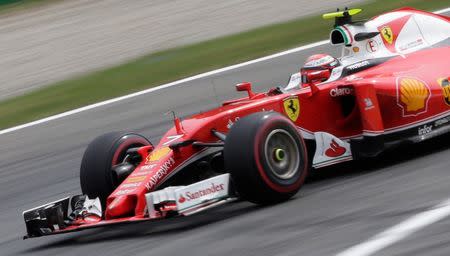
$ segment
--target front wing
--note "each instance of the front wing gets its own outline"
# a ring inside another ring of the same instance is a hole
[[[223,174],[186,186],[167,187],[165,189],[152,192],[146,194],[146,214],[143,216],[134,216],[105,220],[99,215],[102,215],[101,206],[98,199],[84,201],[83,210],[96,218],[86,217],[81,221],[74,221],[70,216],[74,210],[72,201],[78,196],[73,196],[64,198],[23,212],[23,217],[26,225],[27,233],[23,239],[58,234],[111,225],[160,220],[164,218],[180,216],[188,216],[236,200],[235,194],[230,185],[230,174]]]

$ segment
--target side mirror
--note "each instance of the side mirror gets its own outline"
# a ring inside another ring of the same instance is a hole
[[[254,94],[252,90],[251,83],[249,82],[241,82],[243,83],[236,84],[236,90],[239,91],[247,91],[248,95],[248,96],[250,99],[254,97],[255,94]]]
[[[306,74],[306,79],[308,83],[313,83],[322,82],[327,81],[331,74],[329,70],[327,69],[323,69],[325,70],[320,70]]]
[[[311,92],[310,97],[320,91],[316,84],[318,82],[322,82],[327,80],[330,76],[330,71],[328,70],[318,70],[318,71],[307,73],[302,74],[302,82],[303,86],[309,86],[311,90]]]
[[[380,32],[360,32],[362,33],[357,33],[354,37],[355,41],[361,41],[369,39],[374,37],[380,34]]]

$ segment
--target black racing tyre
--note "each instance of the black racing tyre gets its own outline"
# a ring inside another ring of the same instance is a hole
[[[91,199],[99,197],[103,206],[105,206],[107,198],[119,184],[115,178],[112,169],[113,166],[121,163],[124,159],[126,155],[126,151],[131,148],[140,147],[152,144],[146,138],[138,134],[127,132],[111,132],[100,136],[93,140],[88,146],[83,156],[80,169],[80,183],[83,194],[87,195]]]
[[[278,203],[287,200],[297,193],[303,184],[307,174],[308,165],[307,160],[307,151],[303,139],[292,122],[287,118],[276,112],[259,112],[239,119],[231,128],[226,138],[224,149],[224,157],[226,170],[231,174],[232,180],[239,195],[244,199],[257,204],[269,204]]]

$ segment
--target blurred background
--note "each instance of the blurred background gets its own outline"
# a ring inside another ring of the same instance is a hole
[[[23,210],[72,194],[80,193],[78,168],[86,145],[98,135],[114,130],[132,130],[143,134],[156,143],[171,124],[165,113],[173,109],[182,117],[219,105],[221,101],[238,95],[233,88],[237,82],[252,81],[257,92],[278,85],[283,85],[292,73],[296,72],[310,54],[321,52],[336,54],[335,49],[324,43],[305,50],[186,83],[29,127],[0,133],[0,255],[180,255],[333,255],[378,233],[410,216],[428,209],[449,196],[450,190],[448,136],[407,148],[367,163],[354,163],[324,170],[323,174],[312,178],[297,197],[280,206],[259,207],[243,202],[191,218],[156,225],[152,223],[94,230],[73,234],[21,241],[25,228],[21,214]],[[433,11],[450,7],[450,0],[222,0],[0,0],[0,128],[4,129],[197,74],[327,39],[333,22],[321,20],[320,14],[348,6],[365,9],[358,19],[365,19],[396,8],[407,6]],[[444,221],[394,246],[380,255],[450,255],[449,220]]]
[[[274,5],[272,0],[229,0],[225,1],[213,0],[174,0],[168,1],[128,0],[79,0],[61,1],[53,0],[25,1],[3,0],[3,9],[10,7],[10,11],[4,10],[0,17],[0,57],[0,76],[2,80],[0,87],[0,99],[23,94],[29,90],[93,70],[119,64],[136,57],[158,51],[248,30],[257,27],[289,20],[322,11],[332,6],[349,6],[363,0],[334,0],[328,1],[286,0]]]
[[[0,120],[0,128],[5,128],[89,104],[217,68],[267,55],[282,50],[325,39],[332,24],[320,18],[320,13],[333,11],[338,7],[360,7],[365,9],[360,18],[368,18],[383,11],[406,6],[432,10],[447,6],[449,0],[396,0],[380,0],[376,1],[358,0],[330,0],[326,1],[286,0],[276,3],[270,0],[192,0],[188,1],[178,0],[165,1],[153,0],[1,0],[0,5]]]

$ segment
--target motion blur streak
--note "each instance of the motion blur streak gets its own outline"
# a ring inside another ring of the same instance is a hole
[[[323,45],[327,44],[330,41],[328,40],[321,41],[306,45],[281,52],[274,54],[238,64],[215,70],[214,70],[186,78],[162,85],[134,93],[126,95],[90,105],[65,112],[45,118],[24,124],[2,130],[0,130],[0,135],[6,134],[15,131],[54,120],[64,117],[82,112],[88,110],[106,105],[124,100],[145,94],[191,81],[202,78],[210,76],[224,72],[236,69],[249,65],[261,62],[290,54]],[[442,10],[435,11],[435,13],[440,14],[450,11],[450,7]]]
[[[362,256],[369,256],[409,236],[415,232],[443,219],[450,215],[450,199],[448,199],[431,209],[416,215],[380,233],[363,243],[356,245],[336,255],[339,256],[351,256],[355,255]]]
[[[329,41],[325,40],[292,49],[256,59],[219,69],[200,74],[155,87],[134,93],[97,103],[65,112],[45,118],[28,123],[13,127],[5,129],[0,131],[0,135],[8,133],[36,125],[54,120],[64,117],[82,112],[88,110],[106,105],[149,93],[162,89],[178,85],[198,79],[222,73],[228,71],[236,69],[249,65],[261,62],[290,54],[323,45],[327,44]]]
[[[0,76],[2,80],[0,87],[0,99],[21,95],[25,92],[87,72],[119,64],[152,52],[206,40],[243,31],[262,26],[290,20],[337,6],[356,5],[363,0],[335,0],[321,1],[299,0],[284,0],[282,4],[275,4],[270,0],[234,0],[230,1],[212,0],[192,0],[188,1],[178,0],[165,1],[161,0],[136,0],[132,1],[120,0],[72,0],[70,1],[49,1],[53,3],[28,10],[16,12],[12,15],[7,13],[0,15],[0,57]]]

